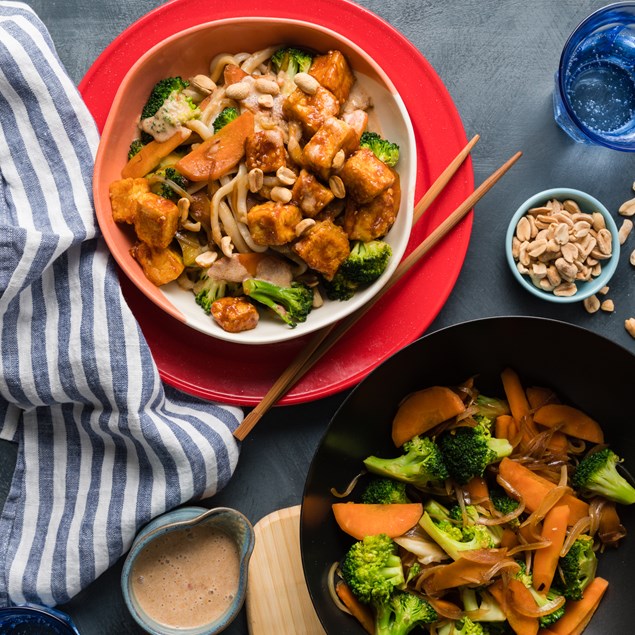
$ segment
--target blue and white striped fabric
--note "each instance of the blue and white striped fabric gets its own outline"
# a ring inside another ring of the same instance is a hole
[[[30,8],[21,3],[0,1],[0,302],[0,437],[19,443],[17,466],[8,498],[0,517],[0,605],[30,601],[53,605],[67,601],[126,553],[137,530],[154,516],[191,499],[211,495],[224,486],[234,472],[239,452],[232,433],[242,417],[241,409],[203,402],[162,386],[148,347],[122,296],[111,257],[98,234],[91,198],[92,169],[98,136],[94,123],[57,57],[48,32]]]

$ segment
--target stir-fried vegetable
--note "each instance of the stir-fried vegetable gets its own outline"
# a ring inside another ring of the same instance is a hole
[[[618,505],[635,503],[630,493],[634,486],[615,470],[621,459],[606,446],[587,448],[583,437],[601,438],[586,422],[594,420],[572,407],[558,412],[570,413],[576,423],[560,428],[567,445],[551,444],[551,423],[540,424],[532,417],[554,393],[536,386],[528,392],[512,369],[502,370],[505,399],[485,397],[472,385],[467,389],[437,387],[420,391],[400,405],[401,416],[420,423],[399,428],[417,431],[402,443],[400,456],[390,459],[366,458],[363,465],[374,475],[362,477],[357,486],[366,480],[360,502],[337,502],[332,507],[339,527],[357,539],[339,567],[338,594],[358,603],[353,613],[367,625],[373,618],[375,633],[408,633],[415,625],[438,634],[490,635],[511,632],[524,635],[581,633],[598,606],[609,582],[596,574],[604,547],[617,545],[626,533],[619,520]],[[447,416],[432,413],[435,401],[444,405]],[[461,406],[452,405],[453,397],[461,395]],[[501,430],[510,433],[506,438],[495,437]],[[581,498],[585,496],[593,497],[591,505]],[[346,492],[355,499],[355,487]],[[418,622],[411,615],[425,615]],[[500,417],[508,425],[498,425]],[[581,430],[582,438],[572,433]]]

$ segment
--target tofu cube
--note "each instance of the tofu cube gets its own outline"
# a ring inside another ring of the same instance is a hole
[[[256,168],[261,169],[264,173],[271,172],[275,172],[278,168],[286,165],[286,158],[284,142],[282,132],[278,129],[257,131],[248,137],[245,144],[246,160],[246,165],[249,170]]]
[[[135,230],[139,240],[155,248],[166,248],[175,236],[178,226],[180,214],[177,205],[167,199],[150,192],[139,197],[139,206],[134,222]]]
[[[285,245],[296,238],[295,227],[302,219],[301,211],[295,204],[284,204],[279,202],[269,201],[268,202],[251,207],[247,215],[247,222],[249,230],[255,243],[262,246],[273,245]]]
[[[327,180],[331,172],[331,168],[335,155],[342,149],[347,157],[358,145],[358,138],[353,128],[346,122],[335,117],[328,117],[304,147],[303,152],[304,164],[318,174],[322,179]]]
[[[319,86],[314,95],[308,95],[298,88],[286,98],[283,104],[283,113],[288,119],[297,121],[301,123],[305,137],[309,138],[314,135],[327,117],[335,116],[339,113],[340,105],[336,97],[326,88]]]
[[[343,229],[329,220],[318,222],[294,244],[293,249],[307,264],[310,268],[322,273],[327,280],[332,280],[340,266],[350,253],[350,245],[348,237]]]
[[[318,56],[314,59],[310,69],[309,74],[316,78],[322,86],[331,91],[342,105],[347,100],[352,86],[355,80],[354,75],[344,55],[340,51],[334,50],[330,50],[327,54]]]
[[[334,199],[334,195],[332,191],[324,185],[311,173],[304,169],[302,169],[292,189],[292,199],[299,207],[304,215],[311,218],[315,217],[320,211]]]
[[[168,248],[154,248],[142,242],[135,245],[131,250],[131,254],[141,266],[146,276],[154,285],[159,286],[166,284],[174,280],[180,276],[184,269],[183,261],[181,257],[174,249]]]
[[[385,236],[395,222],[399,209],[401,196],[399,178],[397,177],[394,183],[368,203],[360,204],[350,198],[347,202],[346,209],[344,214],[343,227],[350,240],[360,240],[366,242]]]
[[[347,194],[359,203],[367,203],[380,194],[395,182],[396,174],[390,167],[385,164],[368,148],[360,148],[345,162],[339,174],[346,188]]]
[[[109,187],[109,193],[111,202],[113,221],[130,224],[134,223],[139,204],[138,200],[141,195],[150,192],[150,186],[148,182],[145,178],[126,178],[112,182]]]

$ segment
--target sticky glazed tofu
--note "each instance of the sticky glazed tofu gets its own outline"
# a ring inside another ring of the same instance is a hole
[[[385,239],[398,216],[401,198],[397,165],[400,147],[382,136],[377,118],[368,117],[374,108],[344,54],[338,50],[315,52],[287,45],[247,53],[217,55],[210,63],[209,74],[163,78],[155,84],[140,114],[137,137],[133,139],[120,179],[109,185],[113,221],[133,232],[136,241],[130,252],[149,280],[158,287],[176,281],[181,287],[192,292],[196,303],[224,330],[234,333],[257,328],[260,316],[268,314],[293,328],[326,301],[346,301],[382,275],[393,253]]]

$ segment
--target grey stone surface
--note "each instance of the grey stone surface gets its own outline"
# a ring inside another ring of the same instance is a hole
[[[416,45],[440,75],[456,103],[468,137],[478,132],[482,137],[473,154],[475,182],[480,183],[517,149],[525,153],[520,162],[476,207],[470,246],[454,292],[428,331],[471,319],[496,315],[535,315],[564,320],[594,330],[635,352],[635,341],[624,331],[624,318],[635,316],[634,271],[625,254],[610,286],[616,312],[587,315],[581,305],[557,306],[537,300],[516,285],[505,263],[502,243],[509,215],[531,194],[550,187],[565,186],[585,190],[603,202],[613,212],[632,194],[631,185],[635,176],[635,155],[575,144],[554,125],[551,112],[553,76],[565,38],[584,16],[607,2],[593,0],[395,0],[365,0],[359,3],[383,17]],[[273,510],[299,503],[309,462],[329,420],[346,394],[340,394],[311,404],[273,409],[245,441],[236,475],[227,488],[208,503],[237,507],[255,522]],[[100,52],[134,20],[163,3],[156,0],[29,0],[49,29],[59,54],[74,82],[78,83]],[[74,618],[82,635],[113,635],[141,632],[127,614],[119,590],[119,566],[114,567],[64,607]],[[0,496],[6,489],[14,450],[0,445]],[[226,632],[231,635],[248,632],[244,613]],[[629,253],[635,246],[633,235],[625,249]]]

